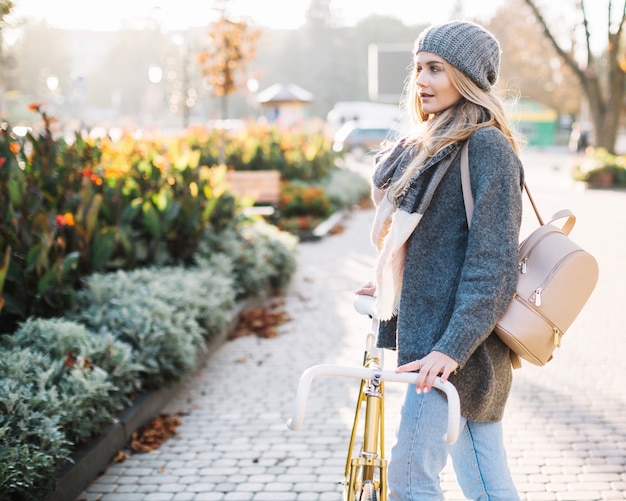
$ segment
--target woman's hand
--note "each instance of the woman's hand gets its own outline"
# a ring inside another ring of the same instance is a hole
[[[376,285],[370,281],[366,283],[365,283],[355,290],[355,294],[359,295],[363,295],[374,296],[376,291]]]
[[[440,379],[445,382],[448,378],[450,374],[454,372],[458,367],[458,363],[449,356],[437,351],[433,351],[421,359],[397,367],[396,372],[408,372],[419,371],[418,380],[416,384],[416,391],[420,393],[429,391],[434,383],[436,377],[440,374]]]

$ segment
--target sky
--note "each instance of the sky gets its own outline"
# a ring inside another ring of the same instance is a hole
[[[151,16],[159,20],[164,28],[175,30],[193,26],[205,26],[215,19],[214,0],[109,0],[105,2],[93,0],[13,0],[16,6],[15,13],[19,17],[42,18],[55,27],[71,29],[114,30],[119,28],[122,19],[139,19]],[[331,8],[346,25],[351,25],[372,14],[387,15],[402,19],[407,25],[442,22],[448,20],[458,0],[331,0]],[[297,28],[303,24],[310,0],[229,0],[229,10],[240,15],[252,18],[258,25],[278,29]],[[488,19],[506,0],[462,0],[465,18]]]
[[[65,29],[116,30],[129,21],[136,21],[129,26],[143,25],[151,16],[166,30],[183,30],[193,27],[204,27],[215,21],[218,14],[214,7],[217,0],[13,0],[15,5],[13,18],[18,21],[24,18],[31,20],[44,19],[52,26]],[[462,13],[461,18],[488,22],[497,9],[507,4],[508,0],[330,0],[330,6],[336,19],[344,25],[352,25],[373,14],[391,16],[402,20],[407,25],[419,25],[449,21],[456,6],[461,5]],[[228,7],[230,13],[251,20],[262,27],[277,29],[296,29],[302,26],[311,0],[222,0]],[[566,27],[563,36],[570,37],[569,28],[573,26],[577,0],[536,0],[549,25]],[[606,16],[609,0],[583,0],[591,28],[591,44],[593,52],[598,52],[606,48]],[[11,43],[11,31],[7,30],[5,38],[6,43]],[[13,37],[18,36],[19,30],[13,30]],[[616,15],[621,15],[620,9],[616,9]]]

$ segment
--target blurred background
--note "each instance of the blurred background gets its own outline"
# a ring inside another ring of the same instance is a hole
[[[316,119],[324,120],[333,135],[347,122],[359,121],[366,130],[403,126],[399,107],[414,39],[427,24],[460,18],[478,21],[494,33],[502,44],[503,57],[499,89],[511,103],[511,112],[531,145],[565,145],[575,135],[590,143],[597,137],[611,151],[619,147],[623,86],[621,32],[625,5],[602,0],[584,3],[576,0],[440,0],[436,2],[339,0],[212,0],[110,0],[106,3],[75,0],[2,0],[0,71],[0,115],[13,126],[29,126],[40,118],[28,105],[40,103],[68,130],[107,131],[110,135],[121,129],[158,130],[162,133],[176,133],[195,123],[209,127],[238,128],[244,120],[269,121],[288,126]],[[608,113],[615,117],[609,130],[598,130]],[[615,58],[620,80],[614,80],[611,58]]]

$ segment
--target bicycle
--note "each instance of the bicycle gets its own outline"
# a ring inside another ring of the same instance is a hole
[[[387,493],[387,460],[384,454],[384,381],[416,384],[417,373],[399,373],[383,369],[384,351],[376,346],[378,323],[375,312],[374,298],[370,296],[358,295],[355,301],[355,309],[361,314],[367,315],[372,319],[371,330],[367,335],[364,358],[362,367],[354,367],[324,364],[312,366],[303,372],[298,383],[292,416],[286,424],[293,431],[300,429],[303,422],[311,384],[316,377],[325,376],[336,376],[356,378],[361,380],[353,426],[349,443],[343,481],[345,501],[386,501]],[[455,443],[458,437],[460,428],[460,404],[458,394],[454,385],[437,377],[433,386],[446,394],[448,404],[447,431],[442,439],[451,444]],[[355,454],[360,417],[364,413],[360,451]]]

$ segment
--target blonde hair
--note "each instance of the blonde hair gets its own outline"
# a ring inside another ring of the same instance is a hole
[[[414,126],[404,137],[406,143],[415,149],[416,154],[401,177],[389,187],[388,196],[395,206],[408,186],[416,170],[426,162],[428,158],[434,156],[441,150],[452,143],[465,140],[478,130],[485,127],[494,126],[504,134],[516,153],[519,153],[518,138],[516,133],[508,124],[502,102],[492,91],[483,90],[471,79],[444,59],[443,65],[452,85],[458,90],[462,97],[459,101],[449,108],[435,115],[426,114],[422,108],[416,83],[417,75],[414,63],[411,68],[411,76],[407,82],[407,98],[404,104],[410,121]]]

